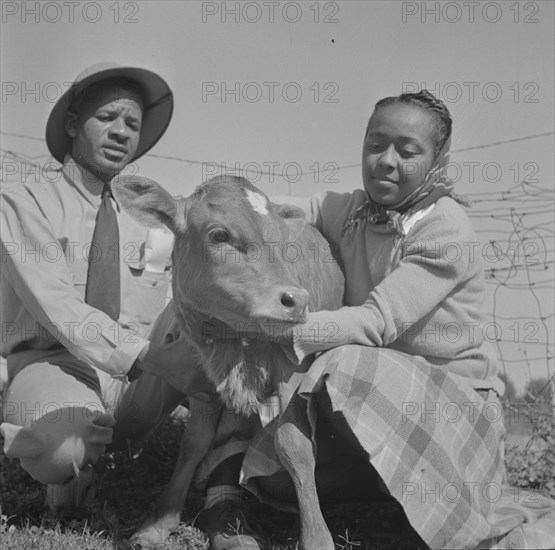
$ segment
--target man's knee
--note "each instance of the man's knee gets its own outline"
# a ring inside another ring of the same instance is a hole
[[[32,477],[45,484],[61,484],[76,476],[83,467],[96,462],[112,439],[112,427],[116,421],[110,414],[84,407],[66,407],[56,409],[24,426],[7,422],[1,425],[0,430],[4,438],[4,451],[8,457],[19,459],[22,466]]]

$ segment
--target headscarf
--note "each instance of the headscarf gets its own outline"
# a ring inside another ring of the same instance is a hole
[[[386,229],[390,229],[401,238],[405,237],[402,222],[402,216],[411,214],[435,203],[440,197],[449,196],[464,206],[469,206],[468,202],[462,197],[454,193],[454,183],[446,175],[448,165],[450,157],[449,153],[451,142],[450,136],[445,142],[435,159],[434,164],[426,176],[424,183],[416,189],[399,203],[391,206],[385,206],[373,200],[368,193],[364,202],[346,220],[342,228],[341,236],[351,233],[359,226],[372,225],[385,225]]]

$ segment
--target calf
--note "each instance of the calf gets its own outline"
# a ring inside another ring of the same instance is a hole
[[[343,276],[331,253],[330,246],[316,229],[306,224],[301,210],[287,205],[277,206],[244,178],[222,176],[204,183],[187,199],[175,199],[153,181],[136,177],[119,178],[112,187],[117,201],[144,225],[153,226],[165,224],[176,236],[173,257],[173,293],[182,326],[198,353],[200,366],[205,370],[226,405],[243,414],[259,412],[267,398],[296,371],[302,371],[304,367],[291,362],[278,344],[273,343],[276,334],[306,320],[308,310],[335,309],[341,307],[344,284]],[[287,420],[286,415],[280,424],[276,441],[279,456],[294,481],[301,517],[301,548],[333,549],[334,545],[319,508],[314,479],[315,455],[307,419],[304,424]],[[208,449],[214,434],[215,420],[210,427],[202,424],[193,398],[191,418],[184,436],[177,467],[160,504],[132,540],[145,547],[153,547],[164,540],[177,523],[194,470]]]

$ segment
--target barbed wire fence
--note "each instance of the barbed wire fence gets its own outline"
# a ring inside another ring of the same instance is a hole
[[[485,272],[490,302],[487,313],[491,323],[487,338],[496,346],[503,372],[509,380],[507,365],[518,364],[528,371],[528,381],[538,377],[532,373],[532,365],[545,366],[545,383],[538,393],[550,396],[553,411],[555,411],[555,383],[553,329],[555,318],[555,281],[553,275],[555,225],[555,190],[532,178],[525,178],[516,183],[512,180],[502,191],[465,194],[473,205],[468,213],[487,248]],[[0,151],[0,180],[4,186],[7,182],[34,181],[38,174],[60,171],[60,164],[48,155],[29,156],[23,153],[2,147]],[[453,154],[554,135],[554,131],[454,150]],[[162,160],[201,165],[206,162],[186,158],[148,153],[145,157]],[[511,312],[506,301],[517,295],[519,303],[527,302],[526,312]],[[44,142],[43,138],[1,131],[2,135]],[[360,164],[337,166],[338,171],[358,168]],[[20,167],[17,171],[9,169],[15,163]],[[277,174],[270,174],[274,177],[284,177]]]

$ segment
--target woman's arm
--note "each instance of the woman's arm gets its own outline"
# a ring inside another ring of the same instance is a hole
[[[296,355],[301,360],[309,354],[347,344],[357,344],[371,346],[385,346],[397,340],[404,332],[430,315],[458,286],[463,284],[472,261],[473,249],[470,242],[465,242],[457,223],[445,224],[437,219],[433,222],[420,223],[420,229],[404,243],[400,263],[389,275],[370,292],[365,302],[359,306],[344,307],[336,311],[311,312],[305,324],[296,326],[291,335]],[[452,256],[452,246],[457,248],[456,260]]]

